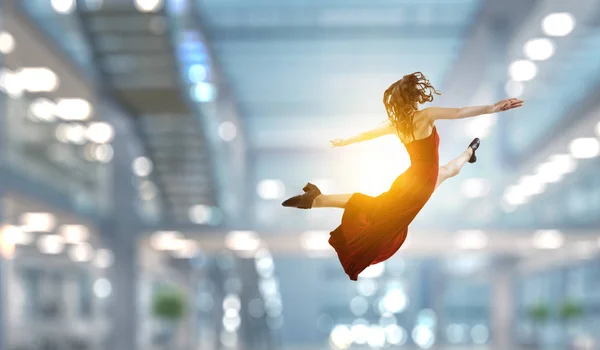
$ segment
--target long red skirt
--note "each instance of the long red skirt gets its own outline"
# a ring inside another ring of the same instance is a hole
[[[359,274],[369,266],[386,260],[396,253],[406,239],[409,225],[429,199],[435,188],[438,174],[438,166],[412,166],[395,180],[389,191],[378,196],[374,197],[359,193],[355,193],[346,205],[340,226],[331,232],[329,243],[335,250],[346,274],[353,280],[357,280]]]

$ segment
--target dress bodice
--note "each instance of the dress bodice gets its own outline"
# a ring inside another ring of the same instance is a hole
[[[426,138],[415,140],[405,145],[406,148],[411,160],[411,164],[422,163],[432,163],[439,164],[439,154],[438,150],[439,144],[439,136],[435,127],[434,126],[431,135]]]

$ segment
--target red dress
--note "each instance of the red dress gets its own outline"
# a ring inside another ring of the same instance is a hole
[[[388,259],[401,247],[407,236],[408,226],[427,202],[434,191],[437,180],[439,168],[439,138],[435,126],[430,136],[424,139],[416,140],[405,145],[411,160],[411,166],[393,182],[390,190],[376,197],[355,193],[348,202],[344,211],[340,226],[331,232],[329,243],[336,251],[344,270],[351,280],[357,280],[359,274],[370,265],[378,263]]]

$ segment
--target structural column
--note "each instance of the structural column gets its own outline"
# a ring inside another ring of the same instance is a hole
[[[512,269],[505,267],[499,269],[493,274],[491,282],[492,286],[491,315],[491,327],[493,338],[493,345],[492,349],[499,350],[513,349],[513,325],[516,319],[514,314],[516,306],[514,295],[514,287]]]
[[[6,267],[4,255],[0,254],[0,350],[4,350],[7,348],[6,333],[6,329],[8,325],[7,320],[7,309],[4,304],[9,302],[7,297],[6,299],[6,289],[7,287],[5,271]],[[0,120],[0,141],[2,141],[5,136],[4,122],[6,118],[6,101],[7,95],[0,91],[0,115],[4,116]],[[0,216],[1,220],[0,224],[4,224],[6,220],[3,202],[5,190],[0,182]],[[4,29],[5,6],[4,1],[0,1],[0,32]],[[4,161],[6,149],[3,149],[4,142],[0,142],[0,160]],[[0,53],[0,68],[4,67],[4,56]],[[2,238],[0,231],[0,239]]]
[[[138,274],[136,266],[137,262],[137,248],[135,242],[135,232],[128,228],[117,224],[115,231],[115,236],[110,237],[110,246],[115,255],[114,265],[110,275],[110,279],[112,284],[112,300],[110,316],[113,325],[112,332],[112,340],[110,347],[116,350],[124,350],[137,349],[137,308],[138,304],[137,299],[137,292]]]
[[[113,194],[114,210],[110,220],[103,229],[107,244],[114,253],[114,264],[111,270],[110,279],[112,286],[112,300],[110,317],[112,318],[112,336],[108,348],[116,350],[134,350],[138,348],[138,293],[139,274],[138,267],[138,240],[142,227],[139,215],[136,206],[138,194],[133,184],[132,159],[130,143],[132,139],[126,127],[115,127],[114,148],[114,157]]]
[[[0,350],[4,350],[7,349],[7,329],[9,325],[8,309],[7,304],[9,303],[9,299],[7,298],[9,285],[6,271],[8,266],[5,255],[0,250]],[[2,218],[0,224],[4,225],[6,222],[5,212],[3,202],[4,188],[0,185],[0,208],[0,218]],[[0,107],[4,103],[1,100],[4,96],[0,93]],[[0,230],[0,241],[2,238],[2,233]],[[0,248],[2,248],[3,242],[0,242]]]

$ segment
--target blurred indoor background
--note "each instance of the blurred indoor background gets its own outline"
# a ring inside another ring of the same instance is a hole
[[[0,350],[155,350],[494,349],[598,349],[600,324],[600,0],[0,0],[0,216]],[[413,71],[422,71],[443,94],[434,104],[449,107],[491,103],[510,96],[528,101],[519,111],[439,124],[443,163],[461,152],[474,136],[483,139],[478,161],[439,188],[411,227],[407,244],[390,260],[366,269],[356,283],[348,280],[327,241],[329,232],[340,223],[341,210],[300,211],[282,208],[279,203],[311,181],[328,193],[383,193],[410,160],[394,136],[341,149],[330,149],[328,140],[359,132],[386,120],[381,94],[392,82]]]

